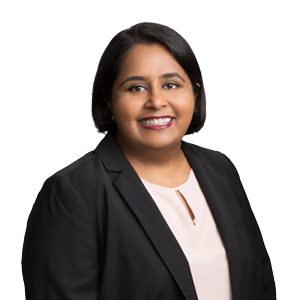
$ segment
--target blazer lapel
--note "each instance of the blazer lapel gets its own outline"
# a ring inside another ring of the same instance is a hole
[[[241,291],[242,270],[241,261],[241,255],[237,236],[234,224],[217,180],[213,169],[205,160],[202,155],[195,155],[188,145],[184,141],[182,144],[182,149],[190,164],[193,170],[209,206],[215,221],[223,242],[227,254],[230,272],[232,291],[234,300],[240,299]]]
[[[99,155],[107,170],[120,173],[113,184],[119,191],[137,217],[140,223],[172,275],[180,288],[183,294],[187,300],[198,300],[188,262],[182,250],[173,234],[152,198],[146,189],[135,171],[123,154],[111,134],[107,134],[103,141],[99,145],[95,151]]]

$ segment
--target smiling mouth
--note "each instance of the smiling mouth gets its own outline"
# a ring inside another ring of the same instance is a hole
[[[164,129],[169,127],[172,125],[174,118],[173,118],[169,116],[163,116],[159,117],[151,117],[145,118],[139,121],[139,122],[142,127],[146,129],[157,130]]]
[[[152,118],[139,121],[145,126],[160,126],[165,125],[171,122],[172,118],[170,117],[166,117],[162,118]]]

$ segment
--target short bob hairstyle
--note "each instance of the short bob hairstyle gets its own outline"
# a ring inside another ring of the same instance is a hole
[[[140,23],[118,33],[110,42],[104,52],[100,60],[94,82],[92,96],[92,115],[95,125],[99,132],[103,133],[107,131],[113,132],[117,132],[117,127],[116,123],[112,121],[112,115],[106,101],[112,101],[112,90],[114,82],[121,70],[124,59],[133,47],[139,44],[144,44],[148,45],[159,44],[166,48],[176,60],[186,73],[190,79],[195,97],[195,105],[192,119],[186,134],[191,134],[197,132],[203,127],[206,117],[206,99],[201,72],[195,56],[191,48],[184,38],[172,29],[166,26],[154,23]],[[197,82],[200,86],[198,88]]]

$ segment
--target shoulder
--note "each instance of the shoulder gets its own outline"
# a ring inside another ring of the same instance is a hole
[[[193,144],[185,142],[183,142],[185,149],[191,153],[192,153],[202,160],[205,163],[215,170],[219,169],[221,168],[227,175],[235,177],[239,177],[236,169],[234,165],[230,159],[224,154],[218,151],[206,148]]]
[[[95,151],[90,151],[92,152],[89,152],[70,164],[53,174],[53,176],[58,176],[66,178],[74,173],[77,173],[89,168],[94,165],[97,159],[97,157],[94,152]]]
[[[104,174],[106,173],[101,161],[94,151],[91,151],[84,155],[78,159],[55,173],[48,178],[46,180],[43,186],[43,190],[50,192],[56,191],[57,192],[64,190],[73,190],[80,193],[81,186],[86,186],[86,188],[97,181],[100,186],[103,181]]]
[[[35,203],[35,212],[43,210],[46,211],[50,210],[52,214],[56,216],[67,212],[71,215],[77,214],[86,220],[91,219],[93,224],[95,224],[97,216],[104,214],[105,210],[107,190],[110,188],[110,182],[106,171],[100,159],[93,150],[46,179],[39,193]]]

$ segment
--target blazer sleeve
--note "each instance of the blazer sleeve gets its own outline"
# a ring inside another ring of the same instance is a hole
[[[246,217],[249,221],[250,227],[250,232],[253,243],[255,247],[256,253],[263,267],[264,273],[264,277],[265,295],[264,300],[276,300],[276,290],[275,285],[272,268],[269,256],[265,247],[263,239],[258,225],[255,217],[252,210],[246,194],[242,184],[238,173],[234,165],[231,161],[226,155],[222,154],[226,159],[229,164],[231,169],[231,173],[233,173],[234,179],[236,184],[234,184],[237,193],[242,205],[245,209]]]
[[[53,175],[44,184],[36,200],[29,217],[24,241],[22,257],[22,267],[25,290],[27,300],[76,300],[83,299],[94,300],[98,299],[99,272],[98,249],[99,248],[94,227],[87,210],[79,196],[69,182],[61,176]]]

